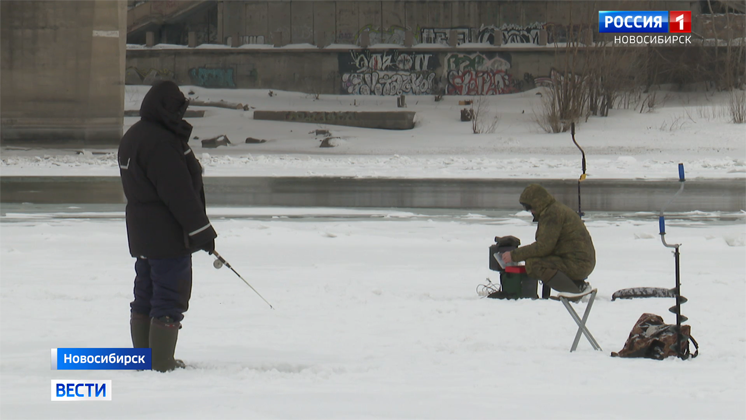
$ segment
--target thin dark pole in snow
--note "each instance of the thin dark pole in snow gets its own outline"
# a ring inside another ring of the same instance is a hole
[[[575,124],[573,121],[571,124],[571,133],[573,142],[576,146],[581,152],[582,156],[582,173],[578,180],[577,191],[578,189],[578,215],[582,218],[584,214],[581,208],[581,188],[580,183],[586,179],[586,159],[585,154],[583,150],[575,140]]]
[[[232,271],[263,300],[269,305],[271,309],[274,309],[272,305],[252,286],[234,269],[220,254],[213,250],[212,254],[217,258],[212,265],[217,269],[221,268],[224,265]]]

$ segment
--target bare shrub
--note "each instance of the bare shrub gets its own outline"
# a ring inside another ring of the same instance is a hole
[[[721,105],[712,104],[707,106],[701,106],[696,109],[697,115],[700,119],[703,119],[707,121],[711,121],[721,119],[725,117],[727,110]]]
[[[647,93],[647,95],[642,102],[640,109],[640,113],[647,112],[652,112],[656,107],[664,105],[667,101],[671,99],[671,95],[666,93],[663,97],[658,96],[658,91],[652,91]]]
[[[493,134],[499,122],[499,115],[491,113],[491,108],[488,99],[483,96],[479,96],[475,99],[473,99],[471,108],[472,116],[471,123],[472,121],[472,130],[474,134],[491,133]]]
[[[588,105],[586,121],[589,115],[607,117],[609,112],[622,98],[622,104],[629,108],[630,99],[634,98],[635,93],[639,96],[641,89],[637,86],[641,83],[635,75],[639,73],[644,52],[638,48],[624,48],[609,42],[599,41],[593,47],[585,48],[586,62],[584,73],[584,81],[586,85],[588,98]]]
[[[620,92],[617,96],[617,101],[615,107],[619,109],[629,109],[631,108],[636,109],[637,105],[642,101],[642,96],[643,90],[642,86],[623,87]]]
[[[686,115],[673,115],[670,120],[668,119],[664,120],[658,130],[672,132],[683,128],[686,123]]]
[[[653,91],[655,92],[649,92],[645,98],[642,102],[640,109],[640,113],[646,112],[645,111],[646,107],[647,108],[647,112],[650,112],[655,108],[656,104],[657,92]]]
[[[737,124],[741,124],[746,122],[746,91],[739,90],[733,89],[730,94],[730,99],[728,105],[728,111],[732,122]]]
[[[572,122],[561,118],[560,104],[556,96],[556,90],[550,87],[542,89],[541,102],[541,106],[538,112],[533,108],[534,120],[546,133],[556,133],[565,132],[569,130]]]

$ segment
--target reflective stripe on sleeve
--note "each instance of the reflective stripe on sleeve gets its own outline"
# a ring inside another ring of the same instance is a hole
[[[211,227],[211,225],[209,222],[208,224],[190,233],[189,232],[189,236],[193,236]]]

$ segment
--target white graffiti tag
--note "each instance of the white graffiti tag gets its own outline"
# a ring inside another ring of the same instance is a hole
[[[342,75],[342,87],[348,94],[365,95],[394,96],[404,94],[432,94],[435,77],[435,72],[420,72],[416,73],[402,72],[392,72],[378,71],[380,72],[356,73],[346,73]]]

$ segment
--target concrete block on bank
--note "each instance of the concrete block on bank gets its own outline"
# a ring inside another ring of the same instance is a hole
[[[451,47],[456,47],[458,44],[458,34],[456,30],[450,30],[448,36],[448,45]]]
[[[541,29],[539,32],[539,41],[538,45],[542,46],[546,46],[548,42],[548,33],[545,29]]]
[[[283,36],[281,31],[274,31],[272,37],[274,47],[279,47],[277,48],[284,46],[283,41]]]
[[[370,35],[369,31],[366,30],[361,33],[360,38],[360,47],[364,49],[365,49],[369,48],[370,44]]]
[[[225,135],[219,135],[219,136],[208,139],[201,140],[202,148],[216,148],[220,146],[226,146],[232,143],[230,141]]]
[[[503,38],[502,31],[498,29],[497,29],[493,31],[494,35],[494,40],[493,45],[496,46],[501,46],[503,42]]]
[[[321,141],[319,147],[322,148],[331,148],[335,147],[339,145],[338,140],[339,142],[339,137],[327,137],[322,140]]]
[[[410,30],[406,30],[405,32],[404,45],[405,47],[410,48],[414,45],[414,35],[412,31]]]
[[[281,111],[254,111],[254,119],[263,120],[314,123],[320,123],[368,128],[402,130],[410,129],[414,128],[414,117],[416,113],[411,111],[351,112],[352,111],[329,112]]]
[[[205,111],[203,110],[186,110],[185,115],[184,113],[184,118],[200,118],[204,117]],[[124,110],[124,117],[140,117],[140,111],[138,110]]]

